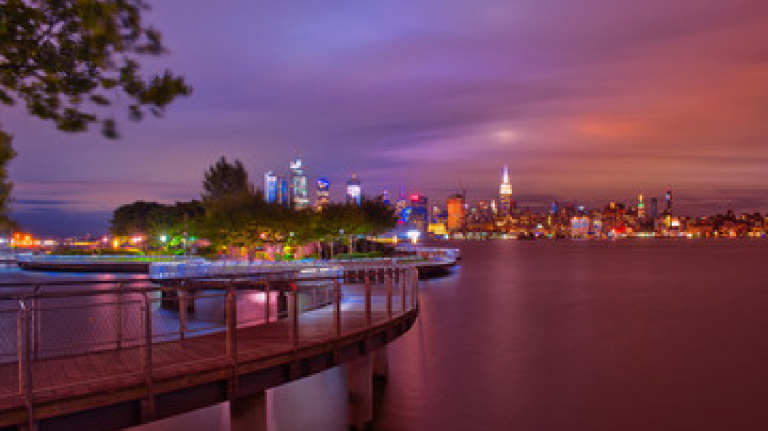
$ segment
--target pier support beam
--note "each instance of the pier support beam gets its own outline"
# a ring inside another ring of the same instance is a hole
[[[236,398],[230,402],[230,431],[267,431],[268,427],[268,413],[266,392],[260,392],[258,394]]]
[[[276,318],[280,318],[288,316],[288,298],[286,292],[282,290],[280,290],[277,295],[276,302]]]
[[[371,353],[373,362],[373,377],[378,379],[385,380],[388,376],[388,351],[387,346],[384,346]]]
[[[346,364],[347,374],[348,402],[348,420],[350,428],[359,431],[370,428],[373,420],[373,379],[372,360],[371,355],[365,355]]]

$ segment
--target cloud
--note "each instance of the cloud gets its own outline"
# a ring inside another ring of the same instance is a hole
[[[197,197],[203,170],[221,155],[243,160],[257,186],[264,170],[284,170],[289,160],[300,155],[307,165],[311,180],[322,175],[338,186],[355,170],[370,190],[397,189],[400,183],[439,202],[462,182],[485,200],[496,195],[502,164],[509,164],[515,194],[560,196],[564,200],[617,199],[674,188],[683,195],[721,197],[715,186],[749,190],[756,184],[768,184],[768,44],[768,4],[763,0],[652,0],[631,3],[605,0],[514,2],[500,0],[324,2],[313,0],[264,4],[242,0],[217,4],[179,0],[155,1],[149,21],[162,30],[171,53],[145,62],[150,70],[168,67],[187,76],[196,93],[172,105],[165,119],[133,123],[121,121],[122,141],[106,143],[99,135],[63,135],[18,111],[0,110],[5,128],[14,132],[18,157],[11,166],[19,207],[62,208],[72,212],[109,211],[117,205],[139,199],[169,201]]]

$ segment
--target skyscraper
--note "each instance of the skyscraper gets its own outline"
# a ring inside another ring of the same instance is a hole
[[[651,200],[651,217],[655,220],[658,216],[658,199],[654,196]]]
[[[352,203],[360,206],[361,200],[361,183],[356,173],[353,173],[351,178],[347,182],[347,187],[346,200],[348,204]]]
[[[459,230],[464,227],[465,217],[465,207],[464,196],[460,194],[456,194],[448,197],[446,202],[447,222],[447,227],[449,231]]]
[[[667,190],[665,197],[666,203],[666,214],[670,215],[671,214],[672,202],[672,196],[671,191]]]
[[[307,180],[303,168],[301,159],[298,158],[290,163],[291,183],[291,193],[292,197],[291,201],[294,208],[299,210],[309,208],[309,202],[307,184]]]
[[[264,174],[264,197],[267,202],[272,203],[276,203],[278,200],[279,191],[278,186],[278,178],[273,171],[269,171]]]
[[[421,232],[427,232],[430,217],[429,216],[429,209],[428,198],[423,195],[413,194],[410,198],[410,217],[409,215],[408,223]]]
[[[291,203],[291,197],[289,184],[285,177],[277,177],[277,198],[276,202],[279,203],[285,207],[289,207]]]
[[[644,218],[645,216],[645,206],[644,199],[642,194],[639,194],[638,197],[637,213],[639,218]]]
[[[316,197],[315,208],[319,211],[321,210],[330,203],[330,197],[329,192],[330,182],[327,180],[322,178],[317,180],[316,187]]]
[[[499,196],[500,195],[499,201],[499,205],[498,214],[502,216],[507,216],[511,214],[512,204],[512,189],[511,185],[509,181],[508,166],[504,165],[503,171],[502,182],[500,186]]]

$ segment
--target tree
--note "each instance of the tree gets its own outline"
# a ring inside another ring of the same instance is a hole
[[[170,238],[183,237],[185,233],[189,236],[199,236],[199,225],[206,213],[200,201],[179,202],[169,205],[152,202],[137,201],[130,204],[123,205],[114,210],[113,215],[110,221],[111,225],[110,230],[113,235],[120,236],[128,236],[138,234],[146,235],[148,241],[154,243],[159,240],[160,235],[165,235]]]
[[[6,216],[4,209],[7,208],[10,198],[10,193],[12,189],[12,183],[8,179],[7,171],[5,165],[16,155],[10,144],[10,136],[0,130],[0,230],[9,228],[14,226],[14,223]]]
[[[231,195],[241,195],[249,191],[248,178],[248,174],[240,160],[235,159],[234,163],[229,163],[223,155],[214,165],[210,166],[204,175],[203,187],[204,191],[202,197],[204,202],[210,202]]]
[[[159,31],[144,24],[141,13],[149,7],[141,0],[6,0],[0,10],[0,38],[3,42],[0,51],[0,101],[10,106],[21,99],[31,115],[54,122],[61,131],[77,132],[86,130],[90,124],[100,123],[105,136],[112,138],[117,136],[114,118],[100,118],[94,111],[98,108],[110,105],[115,98],[127,99],[130,119],[141,120],[147,111],[156,116],[161,116],[165,107],[179,95],[188,95],[191,91],[183,79],[166,70],[161,74],[144,78],[139,75],[139,64],[135,57],[142,55],[158,55],[165,52]]]
[[[126,104],[129,118],[138,122],[148,112],[157,117],[162,116],[167,105],[178,96],[191,94],[191,88],[179,77],[166,70],[160,74],[143,77],[139,74],[138,57],[144,55],[158,55],[165,52],[160,33],[143,22],[141,13],[149,7],[141,0],[4,0],[0,8],[0,101],[11,106],[21,101],[30,115],[53,122],[59,130],[70,132],[83,132],[92,124],[100,124],[103,135],[109,138],[117,138],[116,122],[111,113],[103,116],[104,109],[117,99]],[[9,134],[0,136],[0,169],[12,158]],[[7,198],[0,200],[0,214],[5,214]],[[3,193],[9,193],[9,183],[3,183]]]

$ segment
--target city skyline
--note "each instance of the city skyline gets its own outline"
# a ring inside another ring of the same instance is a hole
[[[0,107],[3,127],[12,133],[19,156],[8,165],[15,187],[14,217],[28,227],[75,232],[103,229],[112,208],[139,199],[165,202],[197,198],[203,170],[221,155],[242,160],[253,177],[298,156],[310,162],[307,178],[326,178],[334,185],[344,184],[351,172],[359,172],[366,191],[398,190],[399,183],[440,203],[466,185],[469,201],[493,198],[498,187],[498,165],[508,163],[516,200],[544,207],[554,200],[584,202],[589,206],[612,200],[632,201],[640,193],[663,200],[664,191],[674,189],[679,212],[692,215],[734,211],[768,211],[768,179],[764,96],[768,94],[767,5],[759,0],[652,2],[628,6],[602,0],[580,0],[558,5],[486,1],[481,8],[470,2],[425,2],[417,7],[403,2],[352,4],[322,7],[311,3],[265,6],[239,2],[216,7],[171,0],[155,3],[147,19],[162,30],[171,53],[146,64],[148,70],[168,66],[187,77],[196,92],[172,106],[164,119],[135,124],[118,117],[122,140],[107,143],[98,133],[66,135],[18,110]]]

